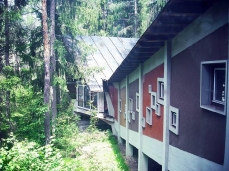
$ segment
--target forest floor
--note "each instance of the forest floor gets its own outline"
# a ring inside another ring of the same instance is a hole
[[[119,148],[124,158],[125,158],[125,162],[126,162],[130,169],[130,171],[138,171],[138,161],[137,156],[133,156],[129,157],[126,156],[126,152],[125,145],[123,144],[119,144]]]

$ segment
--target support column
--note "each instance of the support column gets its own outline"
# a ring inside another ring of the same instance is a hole
[[[226,95],[226,107],[225,105],[226,109],[226,127],[225,144],[224,161],[224,165],[223,169],[224,171],[228,171],[229,169],[229,77],[228,79],[229,75],[229,46],[229,41],[228,43],[228,54],[227,67],[226,72],[227,70],[226,86],[227,84]],[[228,42],[229,40],[229,4],[227,1],[228,11],[228,33],[227,31],[228,35]]]
[[[142,124],[143,110],[143,64],[139,64],[139,117],[138,134],[139,132],[138,137],[139,142],[138,151],[138,170],[141,171],[147,171],[148,169],[148,158],[142,151],[142,147],[143,131]]]
[[[132,156],[133,154],[133,146],[129,144],[129,121],[128,123],[129,116],[128,112],[129,106],[129,77],[127,74],[126,79],[126,107],[125,111],[126,115],[126,156]]]
[[[122,141],[120,135],[120,118],[121,112],[120,114],[121,109],[120,102],[120,96],[121,98],[120,93],[120,81],[118,84],[118,108],[117,113],[118,111],[117,115],[118,113],[118,143],[122,143]]]
[[[168,170],[168,166],[169,148],[169,114],[170,98],[170,94],[171,76],[171,41],[167,41],[165,44],[164,61],[164,111],[163,130],[163,146],[162,165],[162,171],[166,171]]]

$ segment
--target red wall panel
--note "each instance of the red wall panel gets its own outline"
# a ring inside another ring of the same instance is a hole
[[[148,73],[144,75],[143,80],[143,117],[146,117],[146,107],[150,107],[150,94],[148,90],[148,85],[150,85],[152,86],[152,90],[153,92],[157,92],[157,78],[163,78],[164,76],[164,65],[162,64],[154,69]],[[150,137],[154,138],[160,141],[163,141],[163,118],[164,108],[162,104],[160,107],[161,112],[161,116],[157,116],[155,113],[155,110],[152,110],[152,125],[150,125],[146,123],[146,127],[143,130],[143,134]]]

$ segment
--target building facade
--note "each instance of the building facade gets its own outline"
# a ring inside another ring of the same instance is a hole
[[[182,170],[195,170],[200,171],[219,170],[229,170],[229,93],[228,89],[229,81],[228,77],[229,71],[228,67],[229,57],[229,4],[226,0],[220,1],[188,1],[170,0],[138,41],[129,54],[107,82],[108,86],[107,95],[111,100],[107,105],[114,109],[114,115],[115,121],[113,125],[114,134],[117,135],[119,142],[126,144],[126,155],[129,156],[133,155],[133,148],[138,149],[138,171],[148,170],[148,160],[151,159],[161,165],[163,170],[177,171]]]

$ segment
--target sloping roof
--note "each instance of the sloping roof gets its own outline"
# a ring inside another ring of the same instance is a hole
[[[102,80],[108,80],[110,77],[126,57],[129,53],[130,51],[136,43],[138,39],[134,38],[109,37],[89,36],[80,36],[76,37],[76,43],[80,41],[85,43],[85,44],[89,45],[94,49],[93,53],[89,54],[86,58],[87,58],[87,67],[102,67],[103,71],[99,73],[93,74],[95,75],[91,77],[89,82],[87,82],[87,85],[89,85],[91,91],[103,91]],[[68,46],[72,43],[73,40],[66,36],[65,41],[65,45],[67,42]],[[76,58],[79,53],[77,50],[74,50],[74,55]],[[73,49],[78,47],[77,46],[73,46]]]
[[[164,46],[164,42],[173,38],[180,32],[194,21],[198,17],[208,9],[215,3],[219,0],[169,0],[165,6],[158,15],[152,23],[141,37],[122,63],[116,70],[109,80],[109,82],[116,82],[120,81],[125,78],[125,76],[129,74],[139,66],[139,63],[143,63],[153,55],[161,48]]]

